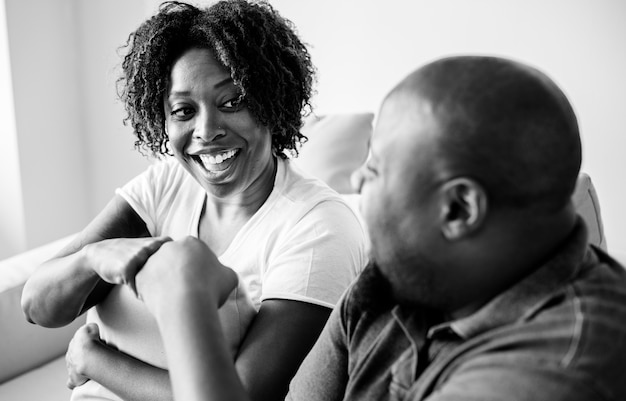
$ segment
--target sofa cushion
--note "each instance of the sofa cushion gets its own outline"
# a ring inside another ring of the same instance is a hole
[[[357,113],[353,114],[335,114],[319,117],[315,116],[308,118],[301,132],[308,137],[308,141],[301,148],[298,157],[292,161],[303,170],[321,179],[340,194],[348,194],[356,192],[350,182],[351,174],[366,160],[368,152],[368,145],[372,132],[373,113]]]
[[[66,387],[67,375],[65,365],[65,358],[61,356],[42,366],[32,370],[10,381],[0,385],[0,400],[5,401],[70,401],[71,391]]]

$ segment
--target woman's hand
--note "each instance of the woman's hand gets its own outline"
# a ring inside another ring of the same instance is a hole
[[[166,243],[146,261],[144,266],[136,277],[137,293],[155,315],[162,305],[166,305],[177,297],[183,297],[192,301],[194,296],[200,299],[209,297],[218,309],[224,302],[237,285],[238,278],[235,272],[221,264],[215,255],[203,241],[193,237],[186,237],[185,239]]]
[[[145,237],[141,238],[120,238],[108,239],[90,244],[86,245],[84,249],[86,257],[91,263],[92,268],[101,279],[111,284],[127,284],[136,294],[135,281],[135,277],[137,273],[143,266],[150,256],[160,248],[164,242],[171,241],[169,237]]]
[[[67,388],[74,389],[91,379],[85,375],[86,369],[86,357],[92,347],[99,345],[100,341],[98,326],[94,323],[89,323],[80,327],[74,335],[69,344],[66,354],[66,368],[68,373]]]

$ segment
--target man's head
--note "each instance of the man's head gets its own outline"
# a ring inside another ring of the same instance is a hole
[[[373,258],[392,286],[396,298],[402,302],[423,304],[455,311],[473,302],[480,303],[482,294],[488,297],[499,288],[517,279],[556,246],[571,229],[575,217],[570,199],[575,186],[581,159],[580,139],[575,115],[565,96],[551,80],[539,71],[512,61],[490,57],[453,57],[431,63],[415,71],[398,84],[384,100],[371,143],[371,156],[362,170],[362,210],[370,231]]]

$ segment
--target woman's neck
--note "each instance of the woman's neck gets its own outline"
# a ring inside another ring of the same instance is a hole
[[[272,158],[262,173],[249,186],[239,193],[224,197],[217,197],[207,193],[206,203],[204,209],[204,214],[209,216],[214,221],[235,221],[243,218],[247,220],[258,211],[268,198],[273,189],[278,166],[278,162],[276,158]]]

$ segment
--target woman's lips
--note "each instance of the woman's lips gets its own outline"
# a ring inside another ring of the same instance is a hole
[[[194,158],[203,166],[205,170],[212,172],[222,171],[229,167],[238,154],[240,149],[229,149],[216,152],[195,155]]]

